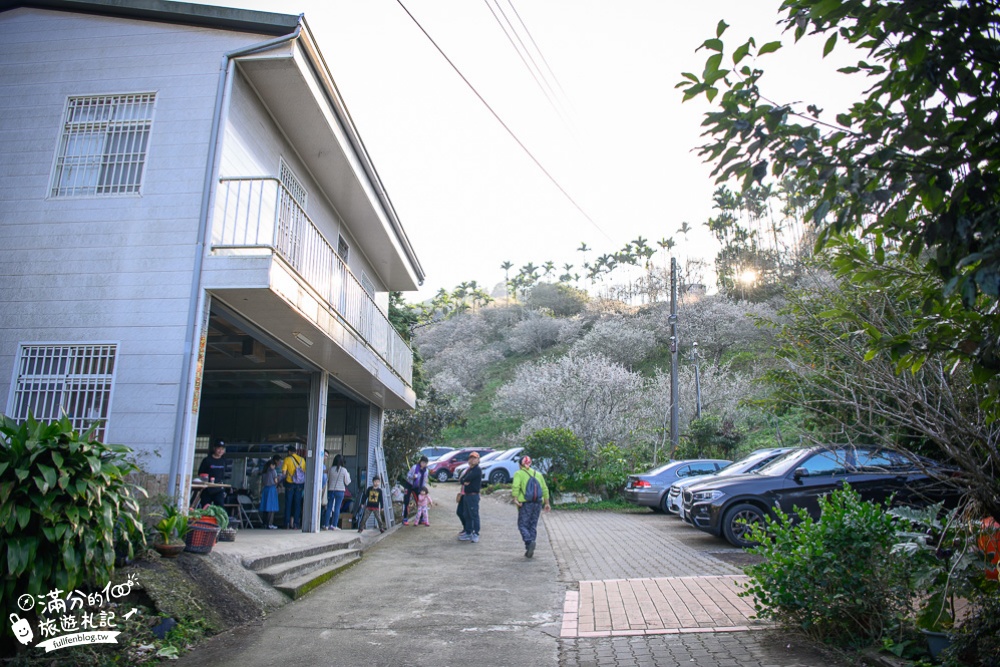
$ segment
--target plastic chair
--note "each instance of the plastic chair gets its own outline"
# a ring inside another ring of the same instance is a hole
[[[260,514],[257,505],[248,493],[241,492],[237,494],[238,508],[241,520],[249,527],[263,528],[264,524],[263,518]],[[256,519],[256,526],[253,520]]]

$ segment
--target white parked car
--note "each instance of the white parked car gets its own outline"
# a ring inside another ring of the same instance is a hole
[[[495,452],[490,452],[483,455],[480,460],[480,466],[481,468],[486,465],[492,460],[505,453],[505,451],[493,451]],[[468,463],[463,463],[456,467],[453,476],[454,480],[460,478],[468,468]]]
[[[524,451],[524,447],[517,447],[499,452],[495,452],[479,461],[482,470],[484,481],[493,484],[503,484],[511,482],[515,473],[519,467],[519,461]],[[535,461],[532,467],[542,473],[546,473],[548,468],[548,461]],[[467,464],[463,464],[456,469],[456,479],[468,468]]]

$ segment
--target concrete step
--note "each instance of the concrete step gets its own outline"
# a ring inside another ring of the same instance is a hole
[[[275,565],[284,564],[325,553],[347,549],[356,549],[360,547],[362,542],[361,537],[351,537],[349,540],[305,547],[289,548],[282,551],[266,555],[243,558],[242,563],[248,569],[258,572]]]
[[[361,557],[358,549],[349,548],[326,551],[300,558],[294,559],[287,558],[281,562],[256,570],[257,575],[275,587],[289,581],[307,576],[315,572],[328,570],[337,566],[344,561]]]
[[[273,586],[278,590],[288,595],[294,600],[304,595],[316,587],[361,561],[361,551],[351,549],[352,555],[344,558],[325,568],[314,570],[300,577]]]

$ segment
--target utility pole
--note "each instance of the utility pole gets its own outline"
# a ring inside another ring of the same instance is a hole
[[[670,330],[671,364],[670,393],[670,433],[672,447],[671,452],[671,459],[679,446],[679,395],[678,372],[678,351],[679,343],[677,333],[677,265],[676,258],[671,257],[671,272],[670,276],[671,296],[671,303],[669,320]]]
[[[693,356],[695,364],[695,379],[696,401],[696,419],[701,419],[701,397],[700,378],[699,367],[698,344],[696,340],[692,345],[693,347]]]

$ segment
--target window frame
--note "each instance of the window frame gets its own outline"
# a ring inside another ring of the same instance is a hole
[[[25,420],[29,410],[36,419],[47,421],[60,418],[65,413],[75,428],[84,432],[96,419],[104,422],[95,430],[95,438],[104,442],[111,422],[111,408],[114,398],[117,371],[121,361],[120,354],[121,344],[116,341],[33,341],[18,343],[11,379],[6,412],[14,420]],[[29,348],[47,349],[48,357],[38,355],[34,357],[35,364],[44,364],[46,358],[51,363],[61,363],[66,365],[99,363],[103,360],[110,364],[111,370],[105,373],[72,373],[68,367],[65,372],[56,374],[48,373],[21,374],[22,365],[31,362],[25,360],[25,353]],[[58,413],[54,415],[46,414],[40,417],[34,410],[39,398],[44,398],[39,391],[22,390],[22,380],[59,385],[59,389],[49,388],[42,391],[52,393],[59,391]],[[73,405],[92,409],[93,401],[100,393],[102,414],[92,418],[85,414],[71,414],[66,408],[65,402],[68,395]],[[105,355],[79,356],[79,350],[104,348]],[[101,385],[96,389],[90,387],[79,389],[87,381],[92,385]]]
[[[49,199],[128,197],[141,196],[151,152],[152,134],[158,98],[156,91],[77,95],[67,96],[56,138],[56,142],[47,193]],[[144,118],[114,119],[119,108],[127,108],[121,101],[130,99],[135,107],[148,106],[148,115]],[[75,139],[100,141],[100,151],[87,154],[75,154],[67,151]],[[87,101],[99,114],[102,107],[108,108],[110,117],[87,120],[73,118],[73,111],[88,109]],[[138,141],[142,142],[142,152],[109,152],[113,142],[120,144]],[[133,166],[136,172],[134,182],[115,182],[129,173]],[[78,176],[72,176],[67,184],[67,177],[74,169],[83,175],[83,186]],[[124,160],[130,155],[139,157],[131,163]],[[80,159],[80,163],[74,164],[74,159]],[[85,185],[93,179],[93,185]]]
[[[349,264],[350,246],[342,234],[338,234],[338,241],[337,254],[345,264]]]
[[[279,168],[278,179],[281,184],[303,211],[308,215],[308,191],[299,177],[284,158],[279,156]],[[290,181],[286,182],[286,175]]]
[[[375,284],[363,269],[359,281],[364,291],[372,298],[374,298],[377,291]]]

